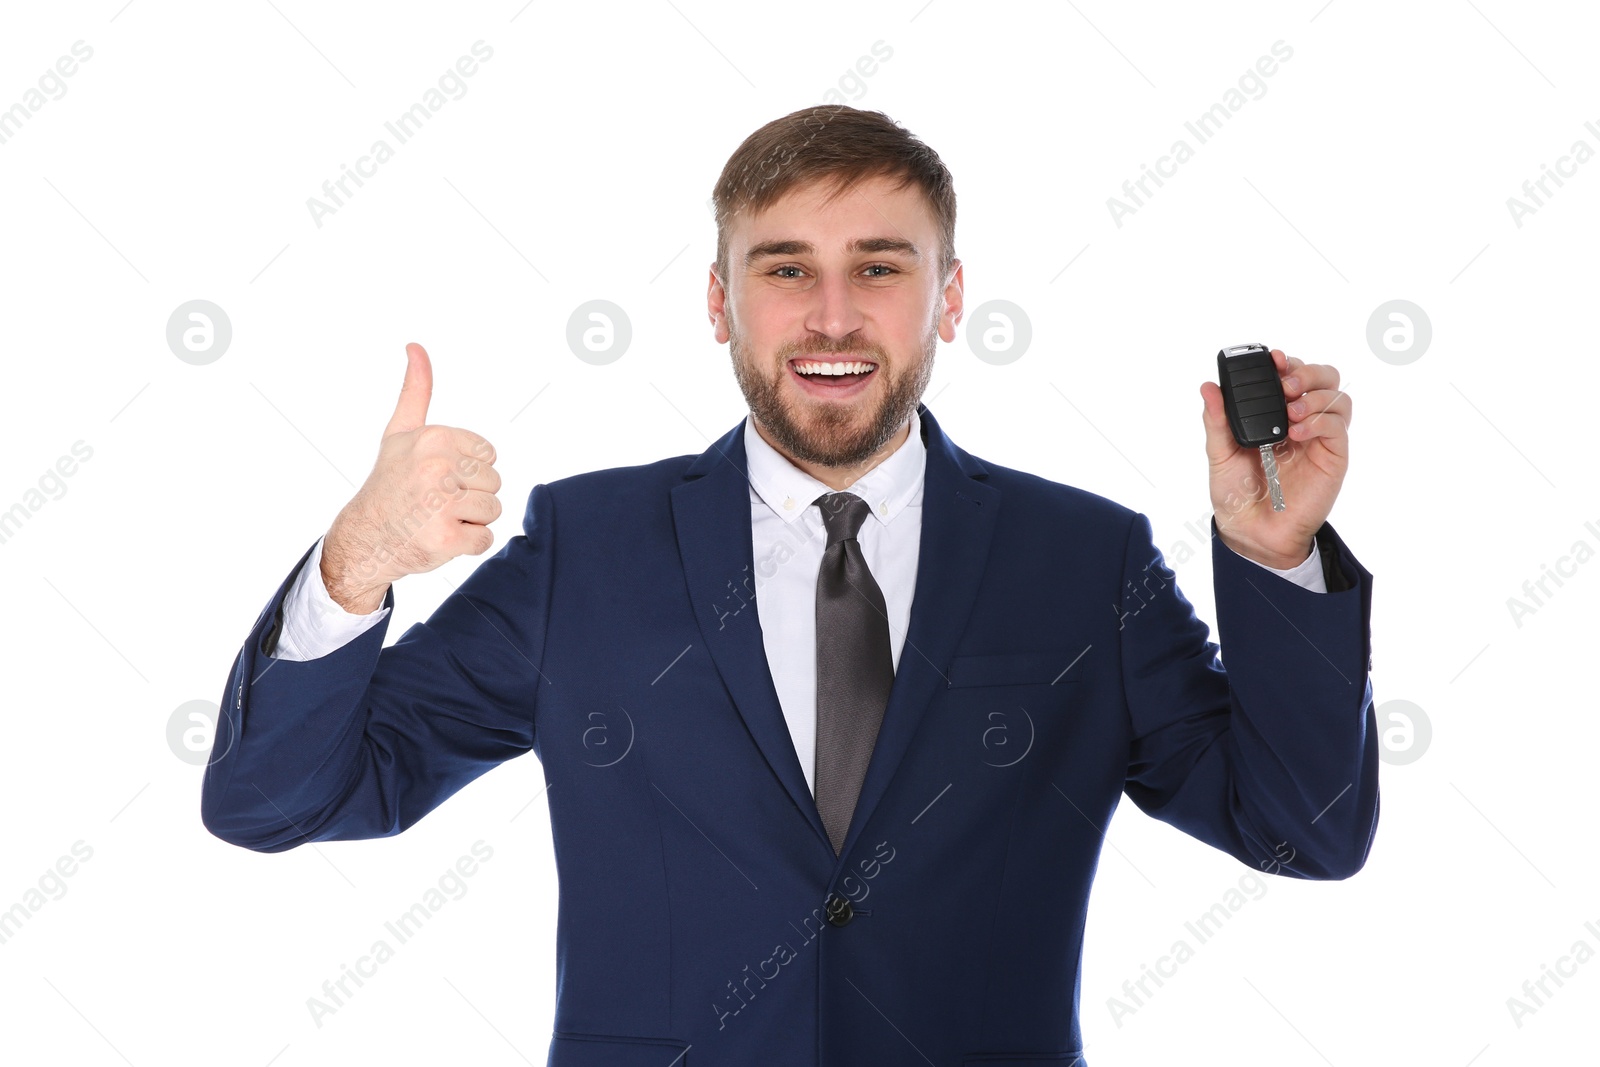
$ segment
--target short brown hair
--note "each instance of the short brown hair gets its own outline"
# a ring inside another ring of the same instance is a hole
[[[879,176],[901,178],[896,190],[915,182],[927,198],[939,232],[941,280],[955,261],[954,238],[956,203],[952,177],[936,152],[882,112],[857,109],[844,105],[820,105],[801,109],[770,122],[750,134],[730,156],[713,190],[717,233],[717,276],[727,282],[727,229],[739,212],[759,213],[796,188],[818,180],[831,181],[830,201],[862,179]]]

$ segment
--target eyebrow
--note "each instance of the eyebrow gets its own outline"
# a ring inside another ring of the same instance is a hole
[[[900,253],[920,262],[922,257],[916,245],[910,241],[899,237],[878,236],[876,237],[858,238],[846,245],[845,251],[850,254]],[[752,246],[745,255],[745,264],[749,266],[759,260],[768,258],[814,254],[816,250],[812,243],[801,240],[787,239],[767,241]]]

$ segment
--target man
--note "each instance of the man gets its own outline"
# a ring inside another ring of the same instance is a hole
[[[491,445],[470,431],[425,424],[433,377],[426,352],[410,345],[405,383],[370,478],[275,593],[236,661],[203,794],[204,824],[222,839],[260,851],[402,832],[483,771],[533,748],[545,769],[559,881],[558,994],[549,1063],[563,1065],[1081,1064],[1077,996],[1085,911],[1104,830],[1123,791],[1143,810],[1258,868],[1305,878],[1345,878],[1363,865],[1376,822],[1378,761],[1368,673],[1371,577],[1325,521],[1345,473],[1350,405],[1334,369],[1272,354],[1293,405],[1282,475],[1287,511],[1270,510],[1256,454],[1231,440],[1216,383],[1201,385],[1212,500],[1216,611],[1230,651],[1227,671],[1154,545],[1146,517],[1104,498],[975,458],[955,445],[921,401],[938,339],[953,341],[963,308],[950,176],[934,152],[879,113],[827,107],[797,111],[754,132],[730,159],[715,189],[719,235],[706,306],[718,342],[727,342],[751,414],[701,454],[566,478],[532,489],[519,535],[486,561],[428,619],[382,648],[394,580],[489,547],[500,482]]]

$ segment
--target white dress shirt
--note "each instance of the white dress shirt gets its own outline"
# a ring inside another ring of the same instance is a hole
[[[757,605],[767,659],[777,693],[809,787],[814,791],[816,703],[816,615],[817,583],[827,538],[820,508],[813,502],[834,490],[803,471],[765,441],[746,418],[744,438],[748,462]],[[896,450],[845,490],[864,499],[871,509],[856,536],[868,568],[884,596],[893,663],[897,669],[909,621],[920,550],[921,515],[926,449],[921,439],[920,417],[913,411],[908,437]]]
[[[761,437],[748,417],[743,431],[748,464],[756,601],[770,673],[809,788],[814,790],[816,673],[816,586],[827,537],[816,498],[834,490],[797,467]],[[919,556],[926,449],[921,438],[920,417],[913,411],[907,438],[891,455],[845,489],[868,501],[870,513],[857,535],[865,561],[884,596],[893,660],[897,670],[909,622]],[[382,607],[369,614],[350,614],[330,598],[320,572],[321,538],[285,598],[283,624],[273,656],[294,661],[313,660],[339,648],[381,620],[390,609]],[[1309,558],[1292,569],[1261,567],[1316,592],[1326,592],[1319,549],[1314,540]]]

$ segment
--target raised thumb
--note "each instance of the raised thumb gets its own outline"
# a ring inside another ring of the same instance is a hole
[[[425,424],[431,394],[432,382],[431,365],[425,349],[419,344],[409,343],[406,348],[408,363],[402,389],[393,414],[384,432],[384,437],[418,428]]]

